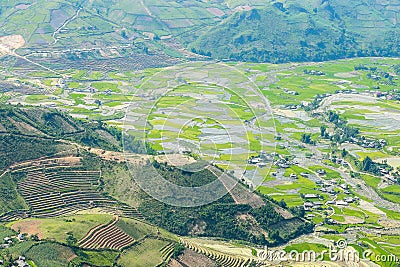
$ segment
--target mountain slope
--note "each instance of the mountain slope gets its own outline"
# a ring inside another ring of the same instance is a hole
[[[317,2],[308,1],[301,4],[297,1],[290,1],[286,3],[272,2],[263,7],[259,6],[253,9],[236,13],[204,34],[190,46],[192,51],[219,59],[270,62],[305,61],[319,61],[339,58],[359,56],[399,56],[399,32],[396,27],[399,23],[397,17],[400,13],[396,11],[400,6],[400,1],[392,1],[390,6],[377,4],[377,1],[353,1],[344,4],[340,1],[333,0]]]
[[[61,1],[56,2],[34,1],[27,1],[21,4],[17,1],[8,1],[2,7],[0,14],[0,35],[22,35],[27,45],[17,51],[36,60],[45,59],[53,65],[62,61],[70,61],[96,59],[117,58],[134,60],[139,55],[148,57],[139,59],[146,62],[145,66],[155,66],[172,58],[192,58],[197,56],[186,49],[217,59],[272,62],[302,61],[321,60],[359,56],[399,56],[399,39],[400,1],[370,0],[341,1],[337,0],[298,0],[264,1],[258,0],[196,1],[143,0],[134,5],[127,1],[104,1],[100,0],[86,1]]]

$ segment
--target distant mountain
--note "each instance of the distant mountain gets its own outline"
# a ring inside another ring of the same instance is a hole
[[[85,61],[80,67],[97,66],[88,60],[121,58],[129,61],[107,62],[106,66],[146,67],[175,62],[177,58],[196,58],[201,55],[217,59],[270,62],[304,61],[323,60],[359,56],[396,56],[400,55],[399,48],[400,0],[357,0],[351,1],[329,0],[283,0],[279,1],[263,0],[221,0],[203,1],[195,0],[185,1],[145,0],[133,2],[126,0],[60,1],[54,2],[26,0],[23,4],[15,0],[3,3],[0,12],[0,36],[16,34],[22,35],[26,42],[25,46],[17,52],[38,60],[43,59],[50,64],[59,64],[62,60],[69,63],[80,60]]]
[[[219,59],[265,62],[318,61],[357,56],[398,56],[400,52],[400,32],[398,28],[400,24],[400,1],[354,1],[325,0],[321,1],[301,1],[273,2],[234,14],[202,35],[190,45],[192,51]]]

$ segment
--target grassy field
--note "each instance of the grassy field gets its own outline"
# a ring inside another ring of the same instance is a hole
[[[30,259],[38,266],[48,266],[61,267],[68,266],[69,262],[76,256],[74,252],[71,248],[54,243],[41,243],[33,246],[25,253],[26,257]]]
[[[156,239],[148,238],[139,243],[135,245],[130,249],[122,253],[121,257],[118,259],[118,263],[123,267],[133,267],[152,266],[156,266],[162,263],[163,259],[162,259],[160,251],[164,246],[168,244],[168,242]]]
[[[33,234],[38,234],[44,239],[49,239],[64,243],[66,240],[68,232],[71,232],[75,238],[79,239],[83,237],[90,229],[100,224],[105,224],[111,221],[114,218],[110,215],[104,214],[87,214],[83,215],[77,215],[58,218],[40,219],[28,219],[20,221],[13,222],[6,225],[16,230],[20,229],[23,233],[25,229]]]

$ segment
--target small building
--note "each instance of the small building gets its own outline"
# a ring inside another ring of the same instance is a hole
[[[306,194],[305,193],[304,198],[308,199],[313,198],[318,198],[318,195],[314,194]]]
[[[261,162],[261,159],[259,158],[253,158],[248,162],[252,164],[257,164]]]
[[[340,200],[336,202],[336,205],[341,206],[349,206],[349,203],[345,201]]]
[[[350,203],[354,202],[354,199],[351,197],[347,197],[349,198],[345,198],[344,201],[348,203]]]
[[[17,238],[21,241],[25,240],[25,235],[21,233],[19,234],[18,234]]]
[[[305,202],[303,206],[304,206],[304,209],[308,211],[309,210],[314,207],[314,204],[311,202]]]

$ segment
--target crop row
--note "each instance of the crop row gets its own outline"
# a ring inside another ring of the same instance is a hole
[[[99,176],[99,172],[83,172],[79,171],[57,172],[50,172],[36,171],[27,173],[27,178],[23,181],[18,183],[18,189],[31,208],[34,216],[39,217],[52,217],[61,215],[78,210],[99,206],[115,205],[117,202],[109,199],[105,197],[95,189],[94,185],[98,184]]]
[[[176,243],[171,242],[165,246],[160,250],[161,254],[162,257],[164,262],[168,263],[173,255],[174,251],[174,244]]]
[[[257,266],[263,266],[262,262],[257,262],[249,258],[245,258],[237,257],[221,253],[195,244],[181,239],[181,243],[187,248],[197,253],[198,253],[202,254],[215,261],[219,266],[226,267],[246,267],[251,265],[249,264],[254,264]]]
[[[120,250],[129,245],[133,243],[135,240],[116,225],[118,218],[111,223],[104,225],[100,225],[95,227],[88,232],[78,243],[79,246],[83,248],[94,249],[107,249],[105,248]]]

